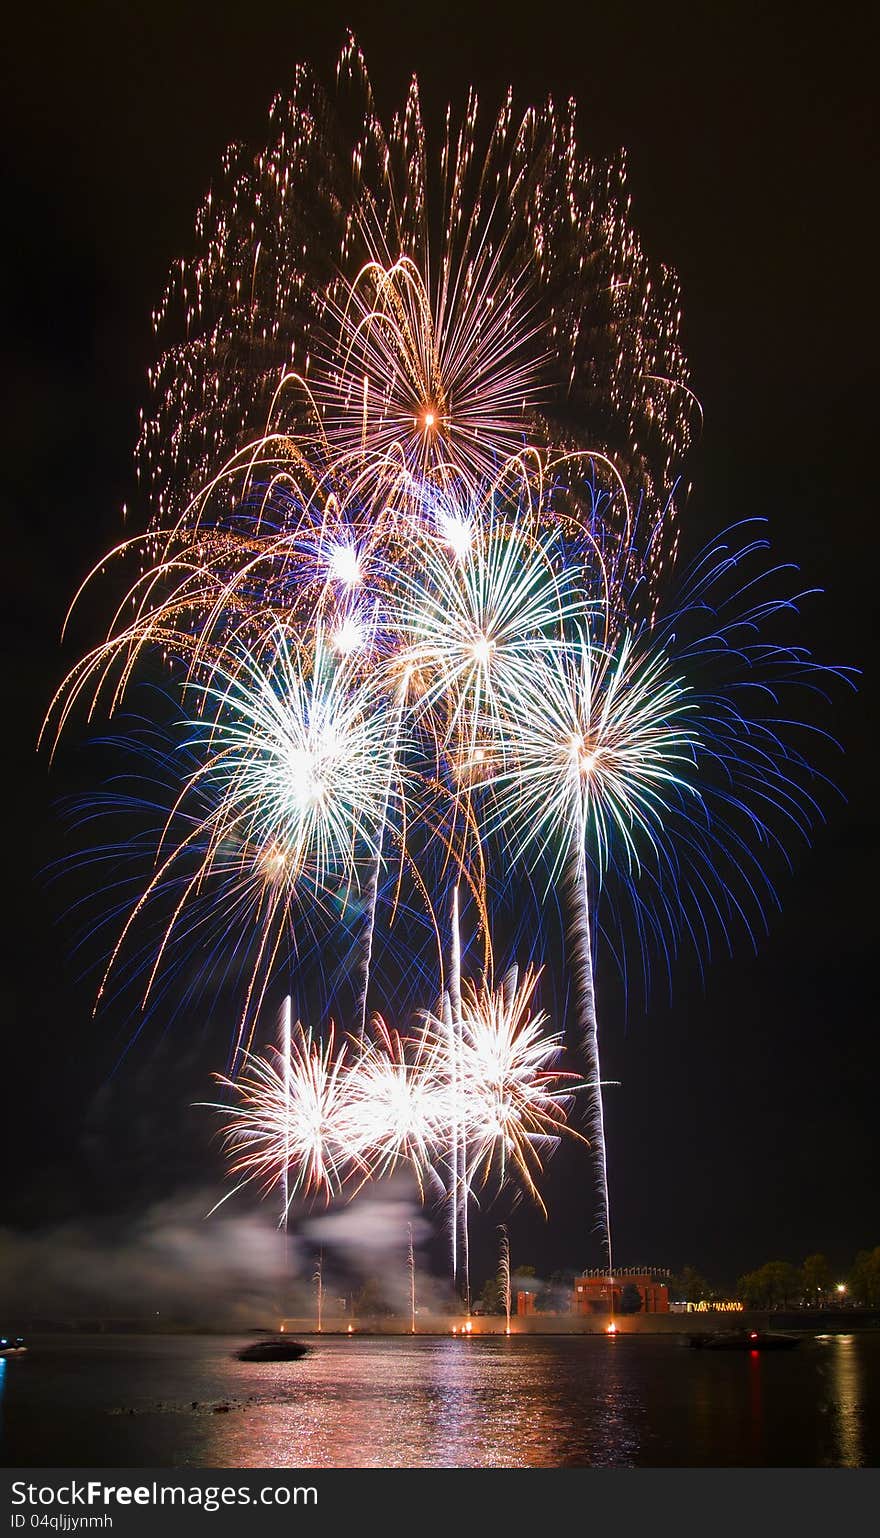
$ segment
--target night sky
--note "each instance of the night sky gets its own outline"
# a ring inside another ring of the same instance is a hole
[[[678,965],[673,1008],[662,995],[604,1023],[605,1070],[624,1084],[610,1096],[607,1127],[618,1262],[694,1265],[722,1282],[763,1261],[823,1250],[842,1268],[857,1249],[877,1244],[875,926],[876,772],[873,758],[876,396],[873,68],[877,41],[840,12],[809,23],[799,6],[638,7],[342,4],[90,3],[18,8],[5,28],[0,143],[4,177],[3,474],[5,685],[4,939],[0,1225],[31,1228],[109,1212],[117,1220],[179,1190],[220,1185],[221,1163],[206,1113],[194,1110],[225,1050],[224,1027],[188,1021],[146,1036],[112,1072],[132,1020],[92,1013],[94,977],[83,977],[63,903],[39,872],[65,847],[55,802],[90,773],[75,753],[53,774],[34,748],[39,721],[71,655],[59,650],[58,631],[73,588],[119,531],[121,502],[132,499],[130,456],[151,348],[150,315],[172,260],[189,246],[194,213],[228,140],[260,142],[269,102],[305,57],[330,78],[347,23],[359,36],[383,114],[391,115],[415,69],[434,116],[473,80],[489,108],[512,80],[520,106],[547,94],[579,97],[583,147],[598,156],[626,146],[636,226],[651,257],[677,268],[683,289],[684,341],[707,422],[689,464],[695,487],[684,516],[699,541],[743,515],[767,516],[778,556],[800,564],[800,585],[826,590],[804,608],[801,637],[823,659],[864,669],[858,697],[838,690],[834,727],[847,753],[833,764],[842,795],[826,797],[827,823],[779,886],[783,904],[757,950],[714,959],[703,986],[695,963]],[[514,1221],[514,1255],[543,1271],[598,1261],[583,1161],[559,1159],[546,1183],[552,1221],[521,1212]]]

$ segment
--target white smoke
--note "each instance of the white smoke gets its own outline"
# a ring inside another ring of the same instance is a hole
[[[163,1319],[210,1323],[271,1320],[277,1315],[283,1280],[297,1265],[295,1242],[289,1239],[286,1261],[280,1235],[268,1215],[219,1212],[206,1219],[213,1198],[202,1192],[192,1192],[157,1203],[138,1219],[70,1222],[28,1233],[0,1230],[0,1316],[7,1318],[46,1318],[64,1320],[86,1315],[135,1320]]]

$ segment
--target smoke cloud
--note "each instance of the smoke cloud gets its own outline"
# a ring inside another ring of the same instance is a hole
[[[41,1318],[64,1321],[85,1317],[146,1322],[256,1323],[276,1318],[285,1265],[281,1237],[268,1214],[207,1214],[216,1198],[202,1192],[192,1192],[155,1204],[137,1219],[70,1222],[26,1234],[0,1229],[0,1315],[4,1320]],[[296,1269],[298,1257],[295,1241],[288,1240],[288,1267]]]

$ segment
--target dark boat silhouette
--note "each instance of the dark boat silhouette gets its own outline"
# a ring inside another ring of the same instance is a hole
[[[23,1337],[9,1337],[0,1335],[0,1358],[15,1355],[25,1354],[28,1349]]]
[[[786,1350],[796,1348],[801,1342],[801,1336],[753,1329],[747,1330],[700,1334],[691,1336],[689,1342],[692,1348],[705,1350],[754,1351]]]
[[[251,1362],[291,1361],[300,1359],[309,1352],[310,1347],[304,1343],[281,1336],[260,1340],[244,1347],[236,1353],[238,1360]]]

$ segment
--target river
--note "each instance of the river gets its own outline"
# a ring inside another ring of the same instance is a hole
[[[48,1336],[35,1339],[27,1357],[0,1361],[0,1453],[6,1467],[286,1467],[877,1466],[880,1461],[880,1333],[806,1338],[796,1351],[768,1355],[697,1352],[673,1336],[502,1337],[320,1337],[306,1358],[297,1363],[245,1364],[234,1357],[245,1336]]]

